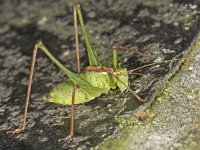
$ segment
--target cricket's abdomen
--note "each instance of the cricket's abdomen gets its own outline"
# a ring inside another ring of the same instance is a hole
[[[71,105],[72,99],[72,92],[74,85],[74,84],[71,80],[67,80],[60,83],[51,90],[48,96],[48,101],[64,105]],[[88,94],[80,89],[81,88],[77,86],[75,92],[75,104],[83,103],[88,101],[94,98]]]
[[[101,72],[97,72],[91,71],[93,72],[84,72],[86,73],[81,75],[83,79],[84,79],[89,83],[88,86],[78,86],[76,87],[75,96],[75,104],[77,104],[84,103],[93,99],[99,96],[104,93],[104,94],[108,93],[111,88],[114,89],[116,88],[115,84],[113,81],[112,76],[109,75],[109,74]],[[63,82],[62,82],[53,88],[50,92],[48,97],[48,101],[60,104],[67,105],[71,105],[72,97],[72,92],[74,84],[71,80],[67,80]]]

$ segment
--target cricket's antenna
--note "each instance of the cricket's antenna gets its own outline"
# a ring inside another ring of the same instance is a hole
[[[158,64],[165,63],[174,62],[172,61],[180,60],[178,59],[173,59],[171,60],[165,60],[160,62],[156,62],[144,65],[134,69],[128,71],[129,74],[131,74],[131,73],[139,70],[144,68],[153,66]]]
[[[116,48],[120,50],[123,50],[132,52],[141,57],[145,57],[146,55],[146,53],[144,53],[140,52],[137,48],[128,48],[121,45],[115,45]]]

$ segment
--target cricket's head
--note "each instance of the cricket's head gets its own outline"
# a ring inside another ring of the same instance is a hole
[[[128,72],[126,68],[118,68],[114,70],[114,72],[116,76],[117,77],[113,77],[115,82],[115,83],[122,93],[123,92],[127,89],[127,88],[129,84],[128,81]]]

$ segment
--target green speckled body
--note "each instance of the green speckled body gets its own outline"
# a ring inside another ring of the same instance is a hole
[[[118,87],[120,90],[122,92],[126,90],[126,88],[119,80],[121,80],[124,84],[128,86],[128,73],[126,69],[124,68],[119,68],[114,70],[110,68],[111,71],[117,76],[118,80],[106,72],[87,71],[83,74],[80,74],[81,77],[87,81],[88,81],[89,85],[85,87],[81,86],[82,87],[78,86],[76,87],[75,98],[75,104],[78,104],[87,102],[95,98],[95,97],[99,97],[102,94],[107,94],[110,90],[111,89],[115,89]],[[48,97],[48,101],[65,105],[71,105],[72,99],[72,92],[74,84],[71,80],[67,80],[59,84],[51,90]]]

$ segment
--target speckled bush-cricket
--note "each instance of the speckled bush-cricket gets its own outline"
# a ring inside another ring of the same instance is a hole
[[[111,90],[109,89],[114,89],[119,88],[122,93],[126,90],[130,91],[139,101],[143,102],[144,100],[137,95],[134,91],[129,88],[128,83],[128,72],[126,68],[121,68],[118,64],[117,51],[118,47],[116,46],[113,47],[113,68],[109,68],[102,65],[98,59],[97,55],[94,48],[91,43],[90,39],[88,38],[81,11],[80,6],[81,5],[77,4],[73,6],[74,12],[74,22],[75,38],[75,42],[77,58],[77,68],[78,72],[76,73],[63,66],[49,51],[45,45],[41,42],[38,42],[35,46],[33,51],[32,60],[29,78],[26,99],[25,104],[25,108],[23,117],[22,124],[19,128],[12,131],[7,132],[13,134],[23,132],[25,129],[27,114],[31,88],[32,80],[34,69],[36,56],[38,49],[42,50],[69,78],[68,80],[62,82],[53,88],[50,92],[48,96],[48,101],[64,105],[71,105],[71,122],[70,135],[63,139],[66,140],[74,136],[74,104],[78,104],[87,102],[94,99],[102,94],[106,94]],[[85,68],[83,73],[80,73],[79,47],[78,38],[78,30],[77,26],[78,18],[80,24],[89,60],[90,65]]]

